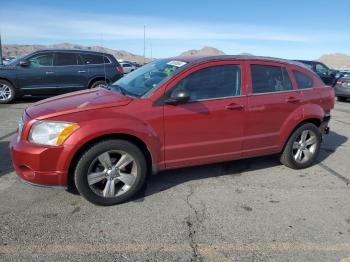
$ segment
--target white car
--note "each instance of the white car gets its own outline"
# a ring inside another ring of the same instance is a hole
[[[123,68],[125,74],[129,73],[135,70],[136,68],[136,66],[135,66],[130,63],[124,62],[120,62],[120,64]]]

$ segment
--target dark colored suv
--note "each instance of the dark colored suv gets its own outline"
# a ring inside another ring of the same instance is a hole
[[[337,76],[339,72],[337,70],[333,70],[328,67],[324,64],[318,61],[300,60],[295,60],[302,63],[306,65],[312,70],[319,75],[319,76],[325,84],[331,86],[335,86],[337,80]]]
[[[76,50],[41,50],[17,59],[6,65],[0,67],[0,104],[9,103],[24,95],[55,95],[99,86],[114,82],[123,76],[123,69],[114,57],[109,54],[90,51]]]
[[[334,105],[334,89],[325,85],[315,73],[298,63],[279,59],[245,56],[219,56],[215,57],[180,57],[158,60],[145,65],[122,78],[106,88],[98,88],[56,97],[38,102],[26,109],[19,123],[17,134],[13,137],[10,145],[13,164],[17,174],[30,183],[51,186],[76,187],[82,196],[95,204],[110,205],[128,200],[141,189],[148,174],[153,171],[199,165],[271,154],[280,154],[280,160],[284,165],[296,169],[309,167],[314,161],[320,148],[323,134],[329,131],[330,112]]]

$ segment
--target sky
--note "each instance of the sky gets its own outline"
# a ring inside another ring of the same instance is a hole
[[[98,45],[114,49],[123,50],[141,55],[143,54],[143,41],[144,25],[146,29],[146,56],[158,58],[174,56],[190,49],[197,49],[207,46],[218,48],[228,54],[236,54],[247,52],[256,55],[272,56],[290,59],[318,59],[322,54],[339,53],[350,54],[350,1],[346,0],[331,1],[327,0],[298,0],[288,1],[266,0],[186,0],[103,0],[97,1],[61,0],[39,1],[21,0],[0,0],[0,30],[3,44],[54,44],[66,42],[85,45]]]

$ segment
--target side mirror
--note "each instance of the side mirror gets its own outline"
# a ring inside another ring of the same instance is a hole
[[[165,100],[165,104],[174,105],[179,104],[183,104],[189,101],[190,100],[190,96],[188,92],[186,90],[182,89],[175,89],[171,94],[169,98]]]
[[[17,64],[22,67],[28,67],[30,64],[28,61],[24,60],[21,61]]]

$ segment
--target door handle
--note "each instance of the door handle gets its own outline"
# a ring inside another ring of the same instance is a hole
[[[52,71],[48,71],[47,70],[46,75],[53,74],[55,73]]]
[[[79,70],[78,73],[86,73],[86,71],[84,70]]]
[[[286,102],[291,103],[299,103],[300,101],[300,99],[294,97],[290,97],[286,99]]]
[[[244,109],[244,105],[241,105],[233,103],[234,104],[230,104],[225,107],[227,110],[242,110]]]

